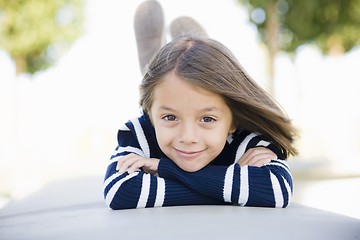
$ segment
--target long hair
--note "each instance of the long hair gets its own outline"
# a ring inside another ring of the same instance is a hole
[[[174,71],[177,75],[186,81],[207,90],[218,94],[222,96],[232,112],[234,126],[240,130],[245,130],[261,134],[265,139],[271,142],[280,148],[286,158],[290,155],[296,155],[297,152],[293,145],[295,135],[295,130],[287,116],[273,98],[262,89],[248,74],[232,54],[229,49],[220,43],[212,39],[187,35],[183,35],[173,40],[160,49],[152,59],[147,68],[140,86],[140,105],[145,112],[149,113],[152,104],[154,89],[161,81],[162,77],[170,71]]]

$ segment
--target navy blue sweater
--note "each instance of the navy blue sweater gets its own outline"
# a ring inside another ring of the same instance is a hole
[[[244,131],[237,131],[229,136],[222,152],[212,163],[195,172],[187,172],[178,167],[175,163],[163,154],[157,143],[154,129],[147,114],[126,123],[118,132],[118,146],[110,159],[104,180],[104,195],[106,204],[112,209],[121,209],[183,205],[216,204],[234,204],[242,206],[277,207],[286,207],[290,202],[292,191],[292,177],[283,155],[276,146],[262,139],[260,135]],[[116,169],[117,161],[119,157],[130,153],[134,153],[144,157],[161,159],[158,166],[158,177],[140,170],[131,174],[126,173],[120,174]],[[274,160],[262,167],[240,166],[237,162],[248,148],[262,146],[270,149],[277,154],[278,159]]]

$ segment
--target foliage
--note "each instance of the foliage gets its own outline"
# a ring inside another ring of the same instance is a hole
[[[341,53],[349,51],[355,46],[360,43],[360,0],[238,0],[248,8],[251,21],[256,25],[261,35],[261,39],[266,43],[268,39],[268,31],[267,27],[272,3],[276,6],[275,10],[278,17],[278,42],[279,48],[288,52],[295,52],[296,49],[303,44],[312,43],[317,44],[324,54],[331,54],[334,50]]]
[[[82,31],[82,8],[83,4],[82,0],[0,0],[0,47],[5,49],[15,61],[17,70],[17,74],[24,72],[33,73],[47,68],[52,65],[69,46],[75,40],[79,37]]]

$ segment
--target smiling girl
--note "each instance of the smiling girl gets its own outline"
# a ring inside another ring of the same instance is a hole
[[[144,112],[142,116],[126,123],[118,132],[118,146],[112,156],[105,176],[104,189],[105,201],[111,209],[118,209],[195,204],[235,204],[243,206],[285,207],[289,204],[292,193],[292,178],[286,162],[286,157],[297,154],[292,144],[295,133],[291,123],[271,97],[251,79],[228,49],[218,42],[207,38],[188,36],[180,36],[161,48],[149,64],[140,87],[140,104]]]

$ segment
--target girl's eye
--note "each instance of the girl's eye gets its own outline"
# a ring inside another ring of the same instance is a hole
[[[177,120],[176,116],[172,115],[167,115],[162,118],[163,119],[167,121],[176,121]]]
[[[216,120],[214,118],[206,116],[207,117],[203,117],[201,120],[201,122],[210,123],[210,122],[214,122]]]

